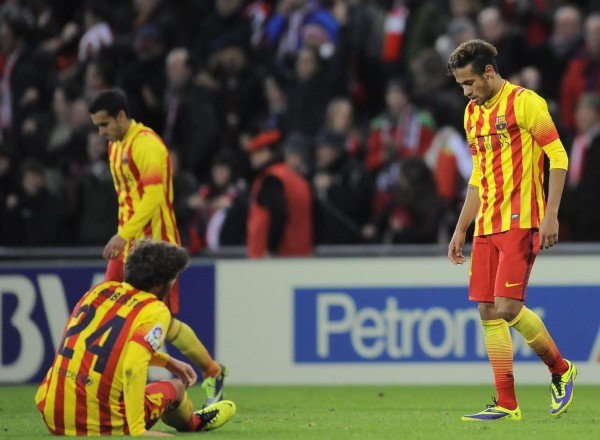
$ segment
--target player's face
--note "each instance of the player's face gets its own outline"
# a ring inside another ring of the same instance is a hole
[[[493,88],[490,77],[490,74],[487,73],[488,69],[494,70],[491,66],[487,66],[486,71],[483,75],[481,75],[473,71],[471,64],[467,65],[467,66],[455,69],[453,73],[457,83],[462,87],[464,95],[477,105],[482,105],[491,98],[493,97]]]
[[[91,115],[92,122],[98,129],[100,135],[110,142],[120,141],[123,137],[125,133],[124,122],[126,119],[124,111],[120,111],[116,118],[109,115],[104,109]]]

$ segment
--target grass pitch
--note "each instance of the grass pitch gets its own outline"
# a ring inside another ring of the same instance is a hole
[[[429,440],[446,439],[524,440],[539,439],[548,440],[561,439],[583,440],[600,438],[600,386],[576,386],[574,402],[568,413],[559,418],[549,416],[549,386],[521,386],[517,388],[519,401],[523,414],[523,422],[460,422],[461,415],[482,410],[494,394],[493,386],[267,386],[227,386],[226,398],[235,401],[238,411],[233,420],[218,430],[208,433],[177,433],[175,437],[221,439],[272,439],[276,440],[299,439],[425,439]],[[36,386],[0,386],[0,439],[51,439],[33,402]],[[195,403],[202,403],[203,393],[198,385],[189,390]],[[170,427],[160,423],[154,428],[161,431],[175,433]]]

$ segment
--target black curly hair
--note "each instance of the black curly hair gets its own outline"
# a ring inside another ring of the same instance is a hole
[[[185,249],[174,244],[165,242],[147,239],[137,241],[132,251],[127,257],[124,269],[124,281],[130,284],[137,289],[145,291],[164,285],[176,278],[178,274],[186,268],[189,262],[189,256]]]

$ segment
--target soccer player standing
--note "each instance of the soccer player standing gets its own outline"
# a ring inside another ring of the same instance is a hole
[[[493,370],[498,398],[482,412],[463,416],[462,420],[520,420],[522,416],[516,399],[513,372],[513,349],[509,326],[520,332],[532,349],[548,367],[551,374],[551,415],[558,416],[566,411],[573,399],[573,385],[577,372],[575,365],[563,357],[539,316],[524,305],[530,272],[539,249],[552,247],[558,240],[559,225],[557,216],[568,165],[568,159],[544,99],[531,90],[516,86],[501,78],[496,63],[497,49],[484,40],[471,40],[461,44],[451,55],[448,62],[448,74],[454,77],[470,101],[466,107],[464,119],[466,134],[473,157],[473,169],[466,198],[448,249],[448,256],[453,264],[463,264],[466,260],[462,253],[468,227],[475,220],[470,272],[469,299],[478,302],[488,356]],[[543,186],[544,170],[544,154],[550,159],[548,200],[546,204]]]
[[[215,429],[227,422],[235,413],[235,405],[229,401],[221,401],[195,412],[184,388],[194,384],[198,377],[191,366],[156,350],[161,346],[171,320],[170,312],[162,300],[175,282],[177,275],[188,265],[188,255],[183,248],[167,242],[145,239],[137,242],[125,265],[124,282],[108,281],[95,286],[84,295],[75,307],[65,328],[62,340],[53,363],[38,390],[35,400],[49,431],[56,435],[96,435],[169,436],[164,433],[148,431],[159,419],[181,431],[206,431]],[[164,367],[180,378],[146,384],[149,365]]]
[[[89,113],[100,134],[109,141],[109,161],[119,204],[118,232],[106,243],[103,254],[108,263],[105,280],[123,281],[123,265],[132,244],[145,236],[176,244],[180,243],[173,207],[173,195],[172,172],[167,148],[161,139],[153,130],[130,118],[129,106],[124,91],[112,89],[96,94],[89,106]],[[204,377],[202,386],[206,389],[208,405],[222,399],[224,379],[228,370],[214,360],[189,326],[174,317],[165,337],[200,369]],[[179,312],[179,290],[177,281],[164,300],[173,314]]]

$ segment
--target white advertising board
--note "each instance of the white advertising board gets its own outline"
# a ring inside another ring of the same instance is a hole
[[[487,360],[476,304],[467,301],[468,265],[454,267],[445,257],[399,257],[401,258],[236,260],[219,261],[216,266],[216,356],[231,369],[231,384],[381,384],[492,383],[492,372]],[[529,285],[527,304],[542,317],[564,356],[576,362],[581,373],[578,382],[600,383],[600,256],[541,256],[537,260]],[[515,356],[515,375],[518,383],[545,383],[550,380],[546,368],[531,351],[520,335],[513,333]]]

